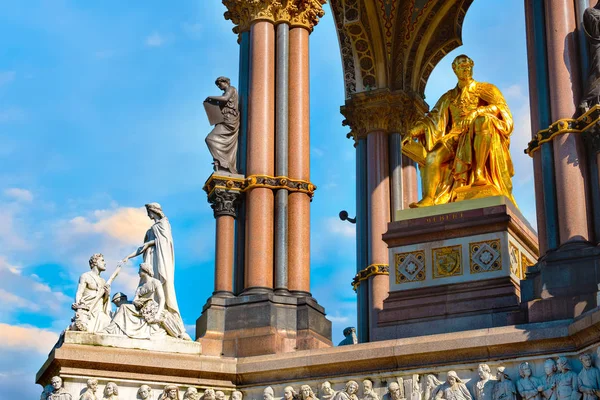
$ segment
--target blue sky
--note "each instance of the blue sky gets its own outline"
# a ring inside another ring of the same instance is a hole
[[[0,16],[0,323],[0,384],[7,398],[31,398],[41,393],[33,378],[62,329],[68,325],[78,275],[88,270],[87,258],[94,252],[105,253],[111,273],[117,261],[139,245],[150,223],[141,207],[148,202],[160,202],[173,226],[176,256],[176,288],[183,319],[193,335],[193,326],[213,286],[214,219],[201,186],[211,172],[210,157],[203,140],[210,128],[203,111],[202,99],[220,93],[213,83],[216,76],[227,75],[237,85],[238,47],[231,23],[223,19],[224,7],[216,0],[165,2],[78,2],[62,0],[6,3]],[[326,15],[311,36],[311,157],[312,181],[319,187],[312,205],[312,291],[333,322],[334,343],[342,339],[341,329],[355,323],[355,295],[350,285],[355,269],[354,226],[337,219],[341,208],[355,215],[354,150],[339,112],[344,96],[340,56],[329,6]],[[463,46],[447,56],[434,70],[425,93],[431,105],[456,82],[449,64],[457,54],[466,53],[475,60],[475,79],[494,83],[504,92],[517,124],[510,147],[516,165],[515,196],[523,213],[535,227],[532,162],[522,151],[530,137],[523,1],[505,0],[502,7],[485,7],[486,1],[475,1],[465,18]],[[131,294],[137,281],[133,264],[114,283],[113,288]]]

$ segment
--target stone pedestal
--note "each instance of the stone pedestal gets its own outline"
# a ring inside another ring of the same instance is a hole
[[[463,201],[439,206],[399,211],[384,237],[390,252],[390,293],[378,318],[378,327],[373,339],[378,340],[510,325],[526,322],[526,315],[520,307],[520,283],[526,267],[534,264],[538,257],[537,236],[512,202],[502,196]]]
[[[202,314],[196,323],[197,340],[203,344],[203,354],[220,356],[244,357],[273,354],[328,347],[332,346],[331,339],[331,322],[325,318],[324,309],[311,297],[284,296],[270,293],[240,296],[233,298],[211,297],[204,306]]]

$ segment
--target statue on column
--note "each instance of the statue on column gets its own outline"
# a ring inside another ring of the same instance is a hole
[[[515,203],[512,193],[512,178],[514,170],[509,150],[510,136],[513,130],[513,119],[504,97],[497,87],[488,83],[477,82],[473,78],[473,70],[474,62],[467,55],[459,55],[453,60],[452,67],[458,79],[458,84],[442,96],[431,111],[414,125],[403,140],[403,153],[420,164],[422,177],[422,199],[418,202],[410,204],[411,208],[438,205],[470,198],[504,195]]]
[[[210,96],[206,98],[204,104],[210,124],[215,126],[205,139],[208,148],[213,158],[214,172],[228,172],[233,174],[237,174],[236,163],[237,156],[238,138],[240,123],[240,116],[238,108],[238,93],[235,87],[231,86],[229,78],[221,76],[215,82],[218,88],[224,91],[223,96]]]
[[[101,277],[101,273],[106,270],[106,263],[102,254],[96,253],[91,256],[89,260],[90,271],[84,273],[80,276],[75,297],[75,301],[71,306],[75,313],[70,330],[93,332],[99,331],[106,327],[110,322],[111,318],[110,314],[111,310],[110,299],[110,285]]]
[[[155,222],[146,233],[143,245],[139,247],[136,251],[124,258],[122,262],[126,262],[130,259],[143,254],[143,264],[147,264],[152,271],[151,276],[158,280],[162,286],[162,292],[164,296],[164,308],[166,312],[165,327],[170,336],[186,340],[191,340],[185,329],[179,310],[176,297],[174,281],[175,262],[173,241],[170,224],[159,203],[151,203],[145,205],[148,217]],[[146,298],[150,297],[147,292],[139,293],[140,296]],[[130,308],[126,303],[120,308]],[[158,289],[153,292],[159,294]],[[142,285],[142,278],[139,283]]]
[[[583,26],[589,45],[589,59],[587,85],[579,107],[581,112],[584,113],[590,109],[594,105],[600,104],[600,1],[593,7],[589,7],[584,11],[583,20]]]

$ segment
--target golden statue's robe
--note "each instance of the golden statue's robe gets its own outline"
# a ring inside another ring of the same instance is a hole
[[[463,88],[456,87],[445,93],[422,121],[426,127],[425,134],[420,141],[428,152],[432,151],[436,145],[443,144],[453,155],[450,161],[442,166],[442,179],[436,191],[434,204],[443,204],[453,201],[455,197],[454,191],[460,187],[471,185],[474,179],[472,171],[478,149],[474,148],[475,120],[467,127],[461,129],[460,122],[472,112],[478,110],[478,115],[486,119],[486,127],[492,136],[489,156],[485,165],[485,179],[497,189],[499,193],[507,197],[516,204],[512,194],[512,178],[514,170],[509,150],[510,136],[513,130],[513,119],[505,100],[499,89],[492,84],[473,81]]]

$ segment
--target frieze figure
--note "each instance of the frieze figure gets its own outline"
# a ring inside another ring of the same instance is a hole
[[[344,389],[340,391],[336,392],[335,397],[334,395],[333,400],[358,400],[356,393],[358,392],[359,384],[355,381],[352,380],[347,382]]]
[[[356,333],[356,328],[354,327],[348,327],[343,330],[343,334],[345,338],[337,345],[339,346],[350,345],[359,343],[358,342],[358,341]]]
[[[478,369],[478,373],[479,379],[473,387],[474,396],[476,400],[492,400],[492,393],[494,386],[494,382],[491,378],[491,371],[490,367],[486,364],[479,364]]]
[[[158,400],[180,400],[179,391],[179,390],[178,386],[174,385],[166,385],[164,389]]]
[[[231,86],[229,78],[222,76],[216,79],[215,84],[224,92],[222,96],[208,96],[204,102],[210,124],[215,126],[208,136],[204,139],[213,158],[213,166],[215,172],[220,172],[222,171],[237,174],[236,164],[238,143],[238,136],[240,124],[240,116],[238,108],[238,93],[236,88]]]
[[[493,388],[493,400],[516,400],[516,388],[509,376],[505,372],[505,367],[501,366],[502,367],[498,367],[496,376],[497,380]]]
[[[118,395],[118,387],[116,383],[114,382],[108,382],[105,387],[103,393],[104,395],[103,400],[119,400]]]
[[[321,388],[320,393],[321,400],[330,400],[335,394],[336,393],[331,386],[331,383],[328,381],[326,381],[321,384]]]
[[[497,87],[488,83],[477,82],[473,78],[474,61],[465,55],[459,55],[453,60],[452,67],[458,79],[458,84],[442,96],[431,111],[410,129],[403,142],[403,152],[422,165],[422,199],[418,202],[410,204],[410,207],[426,207],[461,200],[460,193],[479,197],[503,195],[515,202],[512,192],[512,178],[514,171],[509,149],[510,137],[513,130],[513,119],[504,97]],[[410,152],[414,147],[419,150]],[[416,139],[418,144],[411,140]]]
[[[439,387],[434,399],[455,400],[472,400],[472,397],[469,391],[463,382],[458,376],[455,371],[449,371],[447,374],[447,378],[445,383]]]
[[[243,395],[241,391],[234,391],[231,396],[231,399],[234,400],[241,400],[243,399]]]
[[[141,385],[137,392],[137,398],[143,400],[152,400],[152,390],[150,386],[143,384],[145,385]]]
[[[183,400],[199,400],[200,398],[200,394],[198,391],[195,387],[189,387],[185,392],[183,398]]]
[[[377,394],[373,389],[373,382],[367,379],[363,381],[363,400],[379,400],[379,396]]]
[[[583,353],[579,357],[583,367],[578,376],[578,384],[579,390],[582,394],[583,400],[597,400],[600,396],[600,371],[595,367],[593,365],[592,355],[589,353]]]
[[[292,386],[288,386],[284,388],[283,400],[294,400],[298,399],[298,395]]]
[[[209,388],[207,389],[206,389],[202,397],[203,400],[216,400],[216,394],[214,390],[215,389]]]
[[[431,400],[435,399],[438,391],[442,387],[443,383],[435,376],[431,374],[426,376],[424,382],[424,386],[422,400]]]
[[[72,400],[71,394],[67,392],[64,388],[62,379],[58,376],[53,376],[51,380],[52,391],[47,395],[46,400]]]
[[[517,382],[517,389],[523,400],[542,400],[541,392],[542,382],[537,378],[532,375],[532,371],[530,365],[526,362],[524,362],[519,365],[519,374],[521,378]]]
[[[557,359],[557,366],[560,373],[557,376],[557,396],[558,400],[579,400],[582,394],[578,392],[578,376],[571,369],[568,359],[562,356]]]
[[[126,262],[130,259],[143,254],[143,262],[149,265],[153,272],[153,276],[161,283],[164,296],[164,303],[165,317],[163,321],[163,325],[171,337],[187,340],[191,340],[185,329],[179,310],[176,298],[174,280],[175,264],[173,240],[170,224],[159,203],[150,203],[145,205],[148,217],[155,222],[146,233],[143,245],[139,247],[136,251],[125,257],[122,261]]]
[[[557,369],[555,361],[551,359],[547,359],[544,363],[545,376],[540,387],[538,389],[541,393],[543,398],[546,400],[557,400],[557,380],[558,378],[557,373]]]
[[[391,381],[387,386],[388,393],[384,396],[384,400],[401,400],[405,399],[404,388],[399,382],[395,381]]]
[[[93,332],[97,332],[103,329],[110,323],[111,317],[111,308],[109,299],[110,295],[110,286],[100,274],[107,269],[103,254],[97,253],[91,256],[89,260],[90,271],[85,272],[80,276],[75,297],[75,302],[70,307],[76,312],[70,330]]]
[[[225,400],[226,396],[225,396],[224,392],[219,390],[220,391],[215,391],[215,399],[218,400]]]
[[[319,400],[314,393],[310,385],[303,385],[300,387],[299,396],[300,400]]]
[[[263,391],[263,400],[274,400],[274,393],[273,388],[269,386],[270,387],[266,387]]]
[[[86,390],[81,394],[80,399],[81,400],[97,400],[96,391],[97,391],[98,383],[97,379],[88,379],[86,382]]]

